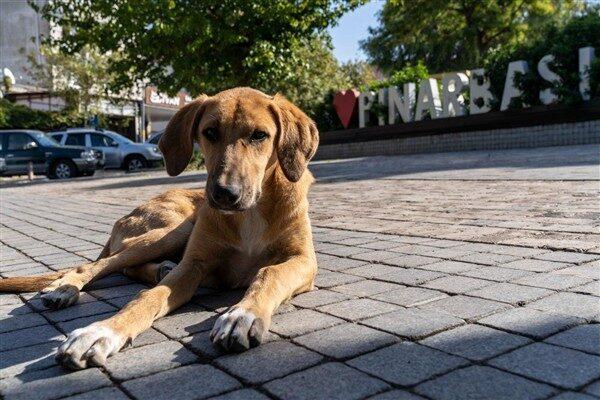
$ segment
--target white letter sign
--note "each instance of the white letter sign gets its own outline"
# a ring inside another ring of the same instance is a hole
[[[583,100],[590,100],[590,76],[589,78],[592,61],[595,56],[593,47],[579,48],[579,78],[580,76],[579,90],[582,96]]]
[[[388,119],[389,124],[396,124],[399,115],[403,122],[411,122],[413,119],[413,113],[416,97],[416,87],[415,83],[405,83],[403,86],[403,96],[400,95],[397,87],[390,87],[388,90]]]
[[[538,63],[537,68],[539,75],[545,80],[554,84],[560,83],[560,77],[554,72],[550,70],[549,65],[550,63],[554,62],[554,55],[545,55]],[[540,91],[539,98],[542,104],[547,105],[551,104],[558,101],[558,96],[553,92],[551,88],[547,88]]]
[[[504,88],[500,110],[502,111],[507,110],[513,98],[517,98],[522,95],[522,91],[516,87],[516,84],[514,80],[517,73],[524,74],[528,71],[528,65],[526,61],[520,60],[519,61],[509,62]]]
[[[427,79],[423,79],[420,84],[415,115],[415,121],[421,121],[426,111],[429,111],[429,114],[432,119],[440,118],[441,114],[442,108],[436,79],[431,78]]]
[[[446,117],[461,116],[466,114],[466,111],[464,99],[462,92],[469,83],[468,77],[464,73],[460,73],[447,74],[443,75],[442,81],[443,93],[443,116]]]
[[[375,97],[375,92],[369,91],[360,94],[358,99],[359,103],[358,105],[359,115],[359,127],[362,128],[366,126],[366,124],[369,120],[369,112],[373,104]]]

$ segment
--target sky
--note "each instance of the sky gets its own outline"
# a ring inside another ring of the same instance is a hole
[[[333,40],[334,54],[339,61],[344,62],[351,60],[362,60],[366,59],[366,55],[360,50],[359,41],[368,37],[368,28],[378,26],[376,13],[382,9],[385,0],[371,0],[370,2],[344,15],[339,21],[338,25],[328,30],[331,35]]]

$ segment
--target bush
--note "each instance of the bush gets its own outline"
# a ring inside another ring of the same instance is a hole
[[[509,108],[520,108],[523,104],[534,105],[540,105],[539,91],[550,87],[554,93],[559,96],[559,102],[566,104],[576,104],[582,101],[579,89],[578,48],[591,46],[600,52],[600,7],[590,8],[584,15],[574,17],[562,28],[552,27],[545,38],[526,46],[504,48],[491,53],[487,58],[485,64],[486,73],[491,82],[491,90],[495,98],[491,106],[497,109],[502,97],[508,64],[512,61],[523,60],[527,61],[529,65],[529,72],[525,74],[518,74],[515,79],[515,83],[523,92],[523,96],[512,101]],[[543,80],[537,72],[537,65],[540,59],[547,54],[552,54],[556,60],[548,66],[561,77],[561,82],[553,83]],[[600,97],[600,63],[597,57],[590,71],[591,86],[590,95],[593,99]]]
[[[24,105],[13,103],[5,99],[0,99],[0,129],[31,129],[44,131],[48,131],[73,127],[80,127],[85,126],[87,121],[83,115],[71,110],[55,111],[46,111],[34,110]],[[128,117],[126,118],[101,115],[99,119],[101,128],[109,128],[123,134],[130,128],[133,118]]]

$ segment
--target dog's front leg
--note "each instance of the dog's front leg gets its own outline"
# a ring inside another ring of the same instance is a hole
[[[312,289],[317,268],[314,257],[301,255],[293,257],[282,263],[261,268],[240,302],[232,307],[218,318],[211,332],[211,340],[226,351],[239,352],[244,351],[261,343],[270,326],[273,313],[281,303],[295,295]]]
[[[200,282],[202,275],[194,263],[185,259],[154,288],[140,292],[137,297],[111,318],[94,323],[87,327],[78,329],[70,333],[67,339],[58,349],[56,357],[57,361],[64,366],[71,369],[79,369],[91,366],[100,366],[105,364],[107,357],[118,352],[123,346],[152,325],[153,321],[189,301],[193,295]]]

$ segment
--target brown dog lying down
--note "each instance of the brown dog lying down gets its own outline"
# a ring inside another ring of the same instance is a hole
[[[308,213],[307,193],[314,177],[306,168],[318,145],[318,132],[313,121],[294,105],[279,95],[272,97],[251,88],[238,88],[224,91],[212,97],[202,96],[178,111],[169,123],[159,143],[169,175],[177,175],[183,171],[191,158],[194,141],[199,141],[205,159],[208,176],[205,190],[171,190],[149,201],[115,223],[109,240],[97,261],[67,271],[41,276],[0,279],[0,291],[41,291],[44,304],[51,308],[65,307],[77,302],[81,288],[94,280],[118,271],[155,286],[142,292],[114,316],[71,332],[57,352],[57,360],[64,366],[75,369],[105,364],[107,358],[148,328],[154,321],[189,301],[199,286],[226,288],[248,287],[243,299],[218,318],[211,333],[213,342],[228,351],[242,351],[259,344],[270,326],[272,314],[279,305],[292,296],[312,289],[317,268]],[[159,261],[180,256],[182,260],[171,271]]]

